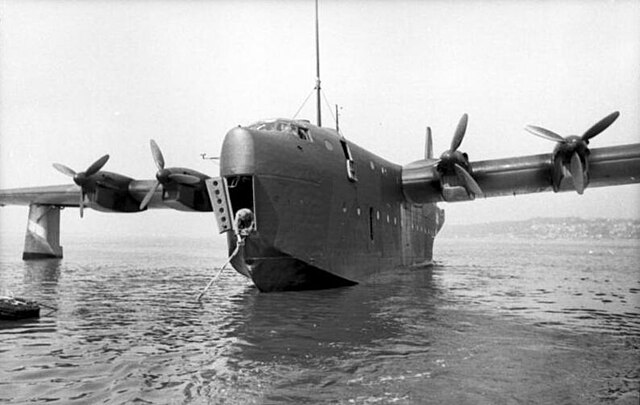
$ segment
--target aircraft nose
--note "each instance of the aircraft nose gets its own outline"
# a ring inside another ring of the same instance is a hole
[[[254,174],[256,169],[255,154],[255,141],[254,136],[249,129],[239,127],[229,130],[224,139],[221,152],[220,167],[221,176],[250,175]]]

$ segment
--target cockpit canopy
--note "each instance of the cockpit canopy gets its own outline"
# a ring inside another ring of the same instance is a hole
[[[276,120],[260,121],[248,126],[249,129],[260,131],[289,133],[290,134],[304,140],[312,141],[307,123],[308,122],[282,119],[274,119]]]

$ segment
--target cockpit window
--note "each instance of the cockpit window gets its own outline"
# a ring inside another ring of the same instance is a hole
[[[311,138],[309,133],[309,129],[295,124],[297,123],[286,121],[272,121],[268,122],[260,122],[253,124],[247,128],[260,131],[272,131],[288,133],[302,140],[311,141]]]
[[[305,140],[310,141],[311,139],[309,135],[309,130],[306,128],[298,127],[297,130],[297,134],[299,138]]]
[[[259,123],[253,124],[248,128],[261,131],[277,131],[278,127],[277,126],[278,122],[261,122]]]

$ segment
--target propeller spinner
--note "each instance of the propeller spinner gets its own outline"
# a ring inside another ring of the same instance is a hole
[[[436,163],[436,166],[442,177],[447,176],[455,176],[464,187],[469,195],[473,197],[478,196],[483,196],[483,192],[471,174],[471,168],[469,163],[467,154],[459,151],[458,150],[464,138],[468,122],[468,116],[465,112],[460,119],[451,142],[450,149],[444,152]]]
[[[81,187],[81,192],[79,204],[80,217],[83,217],[85,192],[85,188],[90,185],[93,176],[99,172],[109,159],[109,154],[103,156],[90,165],[84,172],[77,173],[72,169],[60,163],[54,163],[53,167],[57,170],[66,175],[73,178],[74,182]]]
[[[559,190],[561,182],[564,176],[564,169],[568,170],[572,177],[574,186],[578,194],[583,194],[584,190],[588,184],[588,157],[590,153],[588,146],[589,140],[607,129],[621,114],[617,111],[610,114],[599,121],[590,128],[581,136],[572,135],[564,137],[552,131],[541,127],[529,125],[524,128],[529,132],[544,139],[553,141],[558,143],[553,152],[553,160],[554,168],[552,178],[552,183],[555,193]]]
[[[177,168],[165,168],[165,161],[162,153],[156,142],[152,139],[150,143],[151,150],[154,161],[158,170],[156,174],[156,182],[145,196],[140,205],[140,210],[145,209],[153,196],[160,185],[168,185],[175,182],[175,183],[187,185],[193,185],[199,183],[201,179],[190,174],[182,172],[182,170]]]

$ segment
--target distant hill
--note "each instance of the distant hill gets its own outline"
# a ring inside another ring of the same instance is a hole
[[[456,225],[449,225],[445,224],[440,234],[441,237],[474,237],[505,236],[525,238],[552,239],[640,239],[640,220],[622,219],[608,219],[604,218],[592,219],[586,219],[574,217],[567,218],[536,218],[520,221],[497,222],[482,224]]]

